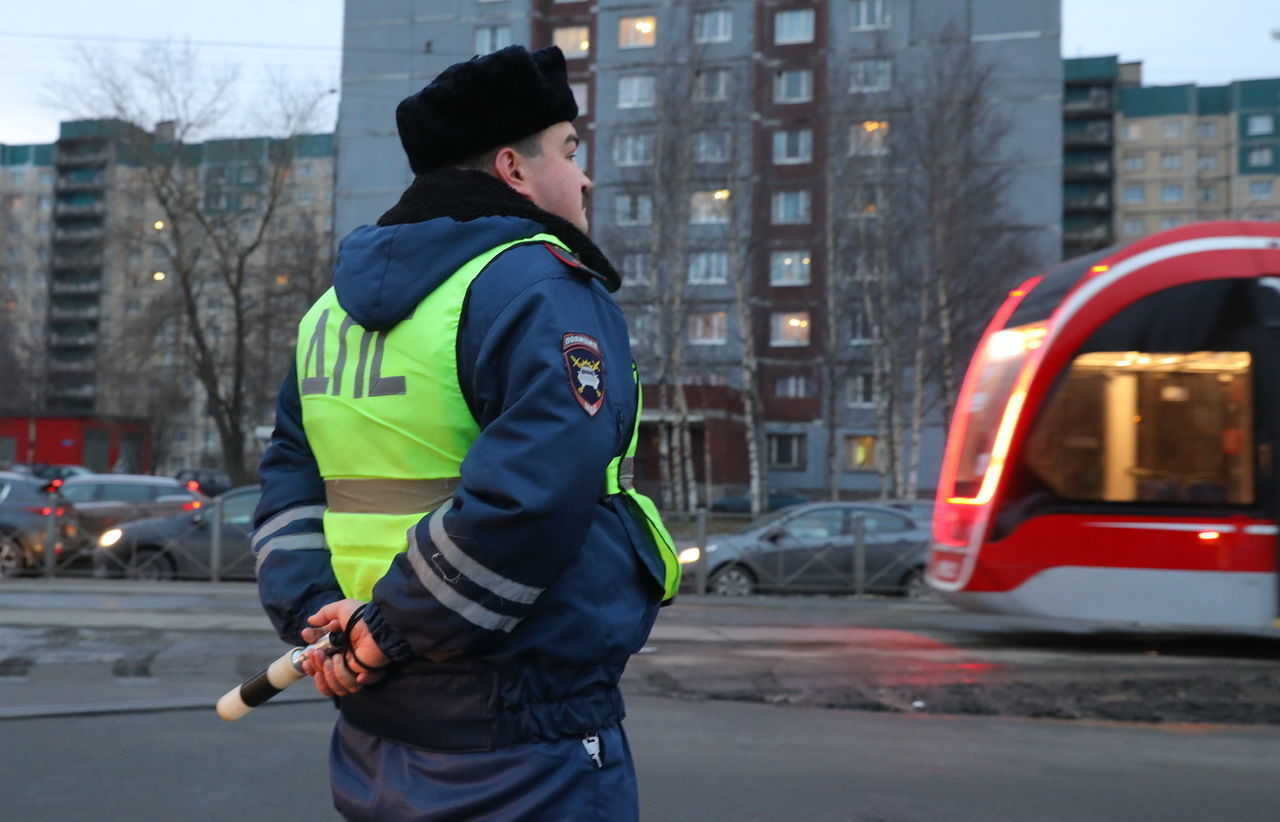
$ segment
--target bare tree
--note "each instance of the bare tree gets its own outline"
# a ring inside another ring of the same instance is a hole
[[[82,115],[114,117],[136,127],[121,132],[119,149],[129,157],[131,196],[147,204],[157,219],[146,242],[163,266],[153,278],[163,281],[138,309],[151,317],[140,324],[172,333],[184,374],[193,378],[219,434],[223,466],[235,482],[247,481],[252,428],[269,406],[282,371],[267,367],[275,350],[272,328],[289,325],[305,305],[293,279],[295,268],[279,269],[285,248],[299,249],[297,217],[308,212],[298,201],[294,164],[299,143],[313,127],[324,92],[299,93],[286,89],[272,95],[256,115],[272,120],[267,138],[210,140],[242,126],[233,107],[234,70],[209,69],[188,46],[153,49],[132,65],[86,51],[80,54],[81,77],[68,93]],[[310,283],[328,253],[328,240],[312,231],[304,235],[311,249],[302,281]],[[142,369],[153,359],[144,351],[131,360]]]

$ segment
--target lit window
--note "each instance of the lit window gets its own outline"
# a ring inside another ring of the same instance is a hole
[[[475,53],[482,55],[493,52],[511,45],[511,30],[509,26],[481,26],[476,28],[475,37]]]
[[[885,91],[890,88],[892,63],[888,60],[880,60],[856,60],[851,63],[850,70],[850,79],[848,91],[852,93],[863,93]]]
[[[1161,169],[1167,171],[1172,171],[1181,170],[1183,166],[1183,158],[1181,153],[1168,152],[1161,154]]]
[[[1124,187],[1123,194],[1124,202],[1128,204],[1141,204],[1145,202],[1145,190],[1144,186],[1138,185],[1128,185]]]
[[[812,131],[807,129],[791,131],[778,131],[773,134],[773,164],[778,165],[791,165],[807,163],[812,160]]]
[[[619,48],[642,48],[654,46],[656,41],[656,19],[653,15],[634,17],[622,17],[619,24]]]
[[[1245,130],[1246,136],[1264,136],[1274,134],[1274,120],[1272,115],[1268,114],[1260,114],[1246,116],[1246,125]]]
[[[694,100],[700,102],[715,102],[724,101],[728,99],[730,73],[728,69],[707,69],[696,73],[694,78],[693,91]]]
[[[1163,185],[1161,191],[1161,201],[1167,203],[1174,203],[1182,201],[1184,192],[1182,184],[1170,184],[1168,185]]]
[[[697,312],[689,314],[689,340],[690,344],[707,345],[724,345],[727,338],[727,314],[723,310],[715,312]]]
[[[810,323],[809,312],[776,312],[771,315],[770,334],[770,345],[774,347],[800,347],[809,345],[810,335]]]
[[[728,282],[729,264],[728,252],[718,251],[710,252],[696,252],[689,255],[687,276],[689,285],[701,285],[724,284]]]
[[[1269,200],[1272,195],[1272,183],[1270,180],[1250,181],[1249,190],[1249,200],[1254,201]]]
[[[812,100],[813,90],[813,73],[810,69],[781,70],[775,75],[774,92],[774,103],[784,104],[808,102]]]
[[[730,192],[727,188],[721,190],[692,192],[690,202],[690,223],[695,224],[723,224],[729,222],[730,214]]]
[[[1274,162],[1274,150],[1270,147],[1257,147],[1249,150],[1248,157],[1248,165],[1252,167],[1264,167],[1271,166]]]
[[[850,155],[882,155],[888,153],[889,122],[881,120],[868,120],[852,125],[850,132]]]
[[[619,78],[619,92],[618,105],[619,109],[636,108],[654,107],[656,92],[654,75],[634,75]]]
[[[590,46],[590,34],[589,27],[584,26],[558,27],[553,32],[553,44],[561,49],[567,59],[583,58],[589,56]]]
[[[729,42],[732,38],[732,14],[730,9],[722,9],[695,13],[694,18],[694,43],[708,43]]]
[[[807,250],[773,251],[770,256],[770,286],[784,286],[807,285],[810,281],[810,271],[811,257]]]
[[[788,44],[811,43],[814,39],[814,23],[815,15],[812,9],[777,11],[774,16],[775,26],[775,44],[781,45]]]
[[[615,165],[625,167],[646,166],[652,164],[655,139],[652,134],[621,134],[614,137],[613,156]]]
[[[716,130],[695,132],[693,136],[693,157],[695,162],[703,163],[714,162],[723,162],[728,160],[729,150],[729,132]]]
[[[652,221],[652,196],[645,194],[617,194],[615,198],[615,216],[617,225],[649,225]]]
[[[775,381],[774,396],[788,398],[806,398],[812,396],[812,380],[808,375],[798,374],[793,374],[780,377]]]
[[[570,87],[577,105],[579,116],[589,114],[589,87],[587,83],[583,82],[570,83]]]
[[[774,468],[783,468],[800,469],[805,467],[807,446],[805,434],[779,434],[771,433],[766,435],[769,467]]]
[[[851,0],[850,7],[850,29],[855,30],[870,30],[887,28],[890,24],[889,5],[887,0]]]
[[[845,435],[844,440],[844,466],[846,471],[875,470],[876,466],[875,452],[876,448],[876,437],[869,435]]]
[[[1181,121],[1167,121],[1161,124],[1161,134],[1164,139],[1181,139],[1183,135],[1183,125]]]
[[[772,224],[807,224],[810,220],[810,194],[807,190],[778,192],[772,195]]]
[[[1129,154],[1124,157],[1123,162],[1124,171],[1135,172],[1142,172],[1145,168],[1145,159],[1143,155],[1139,154]]]

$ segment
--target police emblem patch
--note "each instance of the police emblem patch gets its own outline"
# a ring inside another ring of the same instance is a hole
[[[562,351],[569,378],[569,384],[578,403],[589,416],[594,416],[601,408],[605,392],[605,377],[600,346],[596,339],[586,334],[572,332],[562,335]]]

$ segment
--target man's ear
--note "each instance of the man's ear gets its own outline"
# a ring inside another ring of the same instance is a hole
[[[494,159],[494,172],[497,177],[518,193],[527,197],[531,197],[532,191],[529,185],[529,170],[526,158],[513,148],[509,146],[500,148]]]

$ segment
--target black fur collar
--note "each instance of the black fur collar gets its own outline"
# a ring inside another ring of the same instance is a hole
[[[481,171],[447,168],[416,177],[397,204],[379,218],[377,225],[383,226],[422,222],[444,216],[463,222],[483,217],[506,216],[527,219],[541,224],[551,234],[562,240],[584,265],[597,274],[611,293],[617,291],[621,284],[621,277],[599,248],[583,233],[568,221],[543,210],[496,178]]]

